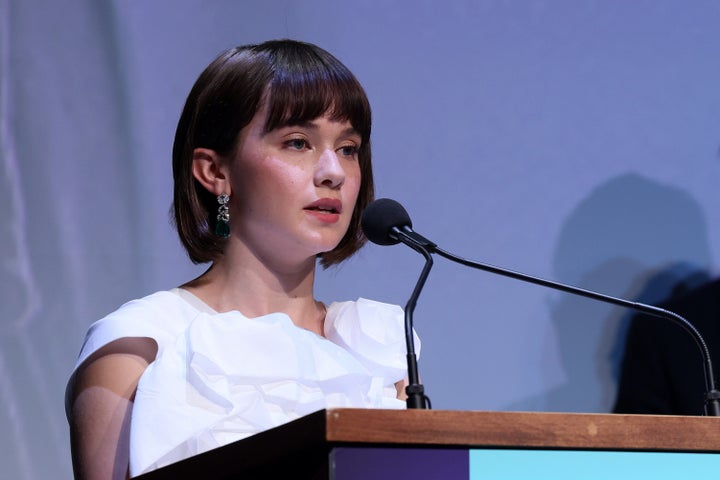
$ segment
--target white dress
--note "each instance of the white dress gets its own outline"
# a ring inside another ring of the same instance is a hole
[[[133,408],[130,432],[130,475],[135,476],[279,425],[321,409],[334,407],[405,408],[405,403],[397,399],[394,384],[407,376],[402,308],[369,300],[333,303],[328,306],[323,337],[296,326],[286,314],[276,313],[250,319],[236,311],[217,313],[184,289],[172,289],[132,301],[90,327],[81,351],[76,368],[95,351],[113,340],[125,337],[150,337],[158,343],[157,356],[140,378]],[[415,337],[418,352],[420,341]]]

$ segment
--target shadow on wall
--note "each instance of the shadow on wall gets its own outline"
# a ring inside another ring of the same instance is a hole
[[[710,258],[705,222],[701,206],[687,193],[676,188],[659,184],[634,173],[617,177],[598,187],[571,213],[561,231],[554,255],[554,278],[561,282],[645,303],[657,304],[680,288],[690,288],[706,281]],[[555,326],[566,382],[542,396],[511,407],[515,409],[579,412],[609,412],[613,405],[626,330],[633,311],[567,294],[558,294],[550,304],[550,315]]]

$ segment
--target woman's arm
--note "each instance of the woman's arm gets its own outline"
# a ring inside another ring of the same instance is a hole
[[[407,399],[407,395],[405,389],[406,388],[408,384],[408,380],[407,379],[403,379],[403,380],[396,382],[395,385],[397,392],[397,398],[401,400],[406,401]]]
[[[76,372],[71,381],[69,393],[70,407],[69,417],[73,464],[76,480],[123,480],[128,478],[129,454],[129,426],[134,397],[140,376],[157,355],[157,343],[149,338],[123,338],[106,345],[90,356]]]

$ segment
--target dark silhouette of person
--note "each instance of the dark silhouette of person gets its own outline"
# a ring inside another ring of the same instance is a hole
[[[614,413],[685,415],[703,415],[705,395],[707,389],[701,352],[695,340],[679,325],[667,320],[638,314],[633,318],[628,332],[621,369]],[[720,279],[716,279],[668,301],[662,307],[684,317],[696,327],[706,341],[712,358],[717,359],[720,354]],[[716,369],[714,375],[716,383],[718,378]]]

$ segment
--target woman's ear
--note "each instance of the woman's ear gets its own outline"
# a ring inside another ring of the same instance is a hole
[[[193,175],[202,186],[211,193],[218,196],[222,193],[231,194],[231,189],[227,165],[225,159],[219,155],[214,150],[203,148],[197,148],[193,150],[192,165],[192,169]]]

